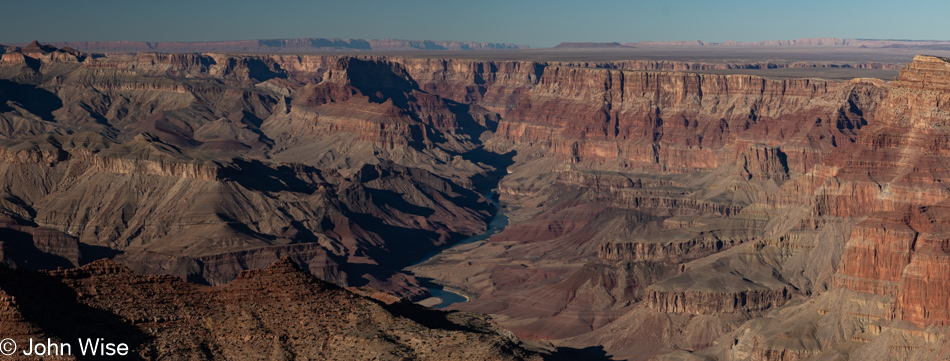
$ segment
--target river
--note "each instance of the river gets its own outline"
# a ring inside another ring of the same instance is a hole
[[[435,250],[427,254],[419,261],[412,265],[413,266],[423,263],[435,257],[452,248],[457,246],[486,240],[495,234],[502,231],[508,224],[508,218],[506,214],[506,208],[500,205],[494,192],[490,192],[482,195],[490,200],[493,205],[497,210],[495,215],[489,223],[485,232],[462,240],[447,247]],[[433,308],[444,308],[455,303],[466,302],[468,298],[460,294],[446,290],[443,286],[424,279],[420,279],[431,293],[432,297],[440,299],[441,303],[433,304],[431,299],[420,301],[420,303],[424,303]]]

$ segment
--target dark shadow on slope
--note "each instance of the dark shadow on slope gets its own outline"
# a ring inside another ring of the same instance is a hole
[[[103,246],[92,245],[79,242],[80,258],[80,262],[79,267],[100,259],[111,259],[123,253],[122,251]]]
[[[407,302],[398,302],[388,305],[382,305],[392,314],[410,319],[428,328],[435,329],[440,329],[450,331],[455,331],[479,333],[484,333],[484,331],[474,327],[453,322],[447,318],[448,315],[457,311],[443,311],[420,306],[416,304]]]
[[[367,250],[367,255],[377,261],[382,266],[394,269],[399,269],[409,264],[413,261],[421,257],[429,251],[436,248],[433,243],[440,237],[437,233],[426,230],[402,227],[386,224],[380,219],[371,215],[345,211],[345,216],[357,224],[363,230],[374,234],[387,241],[388,248],[380,248]],[[363,273],[352,273],[353,277],[359,277]],[[459,238],[455,234],[453,238]]]
[[[246,224],[230,217],[219,213],[215,215],[227,224],[227,227],[236,234],[248,235],[264,241],[271,242],[277,239],[277,236],[257,232],[252,229]],[[221,231],[218,235],[227,236],[227,232]]]
[[[274,61],[266,62],[258,58],[245,58],[246,65],[248,69],[248,76],[252,79],[261,82],[276,78],[283,79],[287,79],[287,73]]]
[[[0,266],[0,289],[14,297],[18,308],[24,319],[40,328],[44,334],[68,343],[73,343],[73,355],[81,360],[109,359],[82,356],[75,341],[81,338],[104,338],[107,342],[128,344],[131,352],[125,359],[141,359],[138,352],[144,344],[150,341],[151,337],[132,325],[126,320],[111,312],[81,304],[75,291],[56,278],[31,271],[13,270]]]
[[[550,361],[575,361],[579,360],[592,361],[614,361],[615,359],[608,355],[602,346],[592,346],[581,349],[568,347],[559,347],[552,354],[545,357],[545,360]]]
[[[400,193],[389,190],[371,188],[367,187],[363,187],[370,197],[370,202],[379,207],[388,207],[404,213],[426,217],[430,216],[435,213],[435,210],[419,206],[405,201]]]
[[[506,153],[496,153],[488,151],[481,147],[466,153],[462,156],[466,159],[476,163],[482,163],[492,167],[496,170],[482,174],[477,174],[472,177],[473,186],[478,190],[485,191],[497,188],[500,181],[507,173],[507,168],[515,163],[513,159],[516,154],[513,150]]]
[[[376,165],[365,164],[356,175],[355,179],[362,183],[377,181],[392,184],[391,178],[404,179],[410,182],[429,197],[436,193],[449,200],[453,204],[479,212],[493,210],[489,205],[481,200],[478,193],[474,190],[463,187],[446,178],[422,169],[402,167],[389,162]],[[398,192],[390,190],[383,190],[363,186],[371,196],[381,190],[384,197],[379,199],[386,201],[388,205],[403,212],[426,216],[433,214],[433,210],[427,209],[408,202]],[[443,186],[447,186],[451,192],[458,196],[451,196],[440,190]],[[346,198],[352,200],[357,198]]]
[[[0,112],[9,111],[14,110],[7,105],[7,101],[11,101],[18,104],[23,108],[44,120],[53,121],[53,117],[52,112],[64,106],[61,99],[53,93],[41,88],[32,85],[22,84],[7,80],[0,79]]]
[[[285,165],[272,167],[255,160],[233,159],[234,166],[222,169],[221,174],[226,180],[233,181],[250,190],[266,192],[278,192],[285,191],[310,194],[316,189],[315,185],[299,178],[298,172],[314,173],[319,179],[320,171],[314,167],[302,166],[293,167]]]
[[[470,105],[458,103],[447,99],[442,99],[448,108],[455,116],[458,127],[457,133],[463,134],[469,136],[473,141],[477,141],[485,131],[489,131],[493,132],[497,130],[497,122],[487,120],[482,123],[476,121],[472,114]]]
[[[499,182],[507,173],[507,168],[514,164],[513,158],[516,154],[513,150],[503,154],[488,151],[482,146],[460,155],[466,160],[491,166],[495,170],[482,174],[476,174],[472,179],[473,185],[478,192],[484,192],[497,187]],[[467,136],[476,143],[486,131],[494,132],[497,128],[497,122],[486,119],[483,124],[473,119],[470,105],[453,102],[449,100],[444,100],[451,112],[455,115],[459,133]]]
[[[78,266],[74,262],[63,256],[46,252],[37,248],[32,234],[7,228],[0,228],[0,247],[2,247],[3,257],[5,261],[10,262],[18,268],[34,270],[51,270],[59,268],[72,268]],[[70,245],[63,245],[66,249]]]
[[[339,67],[346,69],[350,84],[364,95],[369,97],[372,102],[381,103],[391,100],[395,106],[404,109],[408,109],[410,100],[414,100],[411,95],[411,91],[419,89],[418,85],[400,65],[377,61],[364,60],[353,58],[340,59]]]

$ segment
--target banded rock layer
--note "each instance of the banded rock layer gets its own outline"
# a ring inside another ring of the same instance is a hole
[[[754,76],[615,69],[578,64],[364,56],[173,54],[88,54],[40,46],[5,52],[0,75],[0,168],[4,241],[4,262],[22,268],[36,255],[46,255],[40,268],[79,264],[110,256],[137,271],[169,274],[218,285],[287,255],[321,278],[341,284],[371,286],[415,299],[425,297],[424,283],[430,279],[473,297],[455,308],[486,313],[521,337],[551,340],[580,349],[598,345],[617,358],[713,358],[725,360],[937,358],[946,347],[946,308],[945,175],[948,61],[918,56],[891,84],[876,80],[768,79]],[[487,241],[463,246],[402,272],[428,252],[484,230],[494,211],[480,194],[496,188],[511,225]]]

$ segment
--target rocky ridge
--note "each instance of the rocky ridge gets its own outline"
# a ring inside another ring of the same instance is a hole
[[[293,359],[297,357],[312,357],[332,359],[429,360],[462,359],[541,360],[545,353],[527,349],[521,341],[485,316],[458,312],[443,312],[426,309],[401,300],[390,303],[359,295],[315,278],[288,259],[283,259],[263,269],[244,272],[228,284],[216,287],[197,286],[169,276],[142,276],[113,261],[100,260],[80,268],[42,273],[0,268],[0,301],[3,305],[0,323],[8,333],[4,335],[22,342],[31,337],[39,339],[48,337],[61,342],[70,342],[79,337],[99,337],[111,342],[128,344],[131,350],[130,359],[198,358],[203,359]]]

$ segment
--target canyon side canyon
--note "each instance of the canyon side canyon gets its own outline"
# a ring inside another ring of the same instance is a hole
[[[666,60],[505,60],[427,55],[349,55],[162,53],[159,44],[136,53],[96,53],[36,44],[0,47],[0,323],[19,337],[73,338],[94,317],[103,333],[127,338],[144,360],[187,354],[194,358],[292,359],[305,356],[343,359],[886,360],[950,359],[950,215],[950,141],[950,58],[919,55],[905,63],[862,61],[838,63]],[[768,76],[740,70],[830,68],[900,72],[894,79]],[[436,285],[468,297],[445,312],[415,305]],[[462,239],[485,232],[500,209],[488,197],[497,197],[509,225],[488,239],[450,247]],[[506,48],[509,44],[445,44],[446,49]],[[68,304],[63,314],[43,313],[43,304]],[[44,284],[49,296],[28,285]]]

